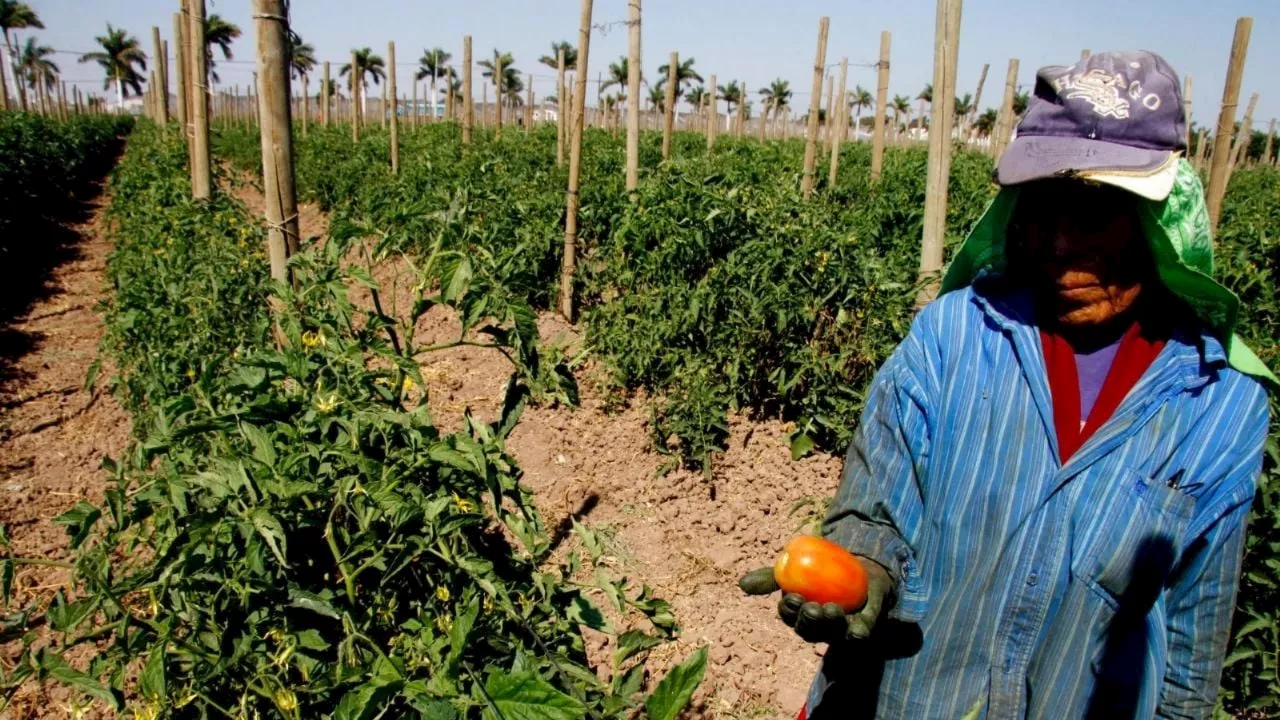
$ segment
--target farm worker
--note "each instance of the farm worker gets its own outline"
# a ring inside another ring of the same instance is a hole
[[[1186,124],[1177,76],[1161,57],[1147,52],[1113,52],[1038,71],[1032,104],[995,173],[1000,191],[947,270],[939,298],[923,310],[873,381],[823,533],[861,558],[870,575],[869,600],[855,615],[784,594],[778,612],[806,640],[830,643],[801,718],[1209,718],[1213,710],[1231,624],[1249,510],[1261,466],[1268,425],[1267,390],[1277,379],[1233,333],[1239,300],[1212,279],[1212,244],[1203,188],[1184,156]]]

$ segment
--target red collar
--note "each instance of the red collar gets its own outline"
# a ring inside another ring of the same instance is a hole
[[[1110,418],[1165,345],[1167,333],[1154,331],[1135,322],[1123,335],[1114,360],[1088,418],[1082,427],[1079,385],[1074,349],[1066,339],[1057,333],[1041,328],[1040,334],[1052,400],[1055,428],[1058,440],[1060,460],[1063,464]]]

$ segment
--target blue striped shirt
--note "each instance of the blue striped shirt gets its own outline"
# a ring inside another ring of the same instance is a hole
[[[1260,470],[1269,417],[1265,388],[1227,366],[1223,345],[1206,333],[1178,330],[1112,416],[1064,466],[1059,460],[1049,385],[1030,296],[982,285],[947,294],[925,308],[873,382],[824,531],[832,539],[887,566],[898,581],[897,601],[871,642],[830,647],[807,704],[811,717],[947,718],[1209,718],[1214,707],[1235,599],[1247,514]]]

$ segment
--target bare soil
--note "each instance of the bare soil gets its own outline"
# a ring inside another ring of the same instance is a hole
[[[104,280],[105,261],[112,248],[104,233],[102,214],[106,201],[97,185],[81,200],[68,202],[66,217],[53,220],[28,234],[29,243],[44,243],[43,256],[30,265],[10,268],[15,274],[44,272],[44,283],[28,280],[22,297],[6,296],[6,313],[0,320],[0,519],[11,537],[13,556],[58,561],[69,560],[66,531],[52,521],[79,501],[100,502],[108,478],[100,468],[103,458],[119,456],[129,443],[130,419],[107,391],[85,387],[88,370],[96,359],[105,328],[94,306],[109,295]],[[44,566],[21,566],[16,573],[11,610],[34,604],[44,606],[59,589],[67,588],[68,571]],[[51,684],[45,687],[25,686],[0,718],[68,717],[68,691]],[[0,661],[9,669],[22,647],[12,642],[0,651]],[[85,648],[72,658],[82,662],[91,649]]]

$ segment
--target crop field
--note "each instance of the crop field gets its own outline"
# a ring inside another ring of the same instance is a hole
[[[234,105],[212,97],[208,117],[175,123],[153,93],[141,118],[86,111],[0,111],[0,262],[14,277],[0,295],[0,717],[560,720],[795,717],[822,654],[778,621],[774,602],[744,597],[736,582],[823,518],[873,376],[906,334],[919,308],[922,244],[936,155],[909,137],[865,143],[828,130],[835,154],[815,153],[817,121],[779,133],[677,131],[639,130],[632,164],[620,115],[562,138],[555,121],[503,127],[463,118],[403,121],[380,105],[381,124],[305,110],[282,124],[243,113],[237,88]],[[1280,718],[1280,409],[1273,397],[1271,434],[1255,501],[1217,713],[1224,718]],[[1271,368],[1280,367],[1280,173],[1256,134],[1231,172],[1215,240],[1216,276],[1242,299],[1241,335]],[[950,147],[942,247],[948,260],[996,194],[990,146],[960,137]],[[271,153],[288,140],[287,184]]]

